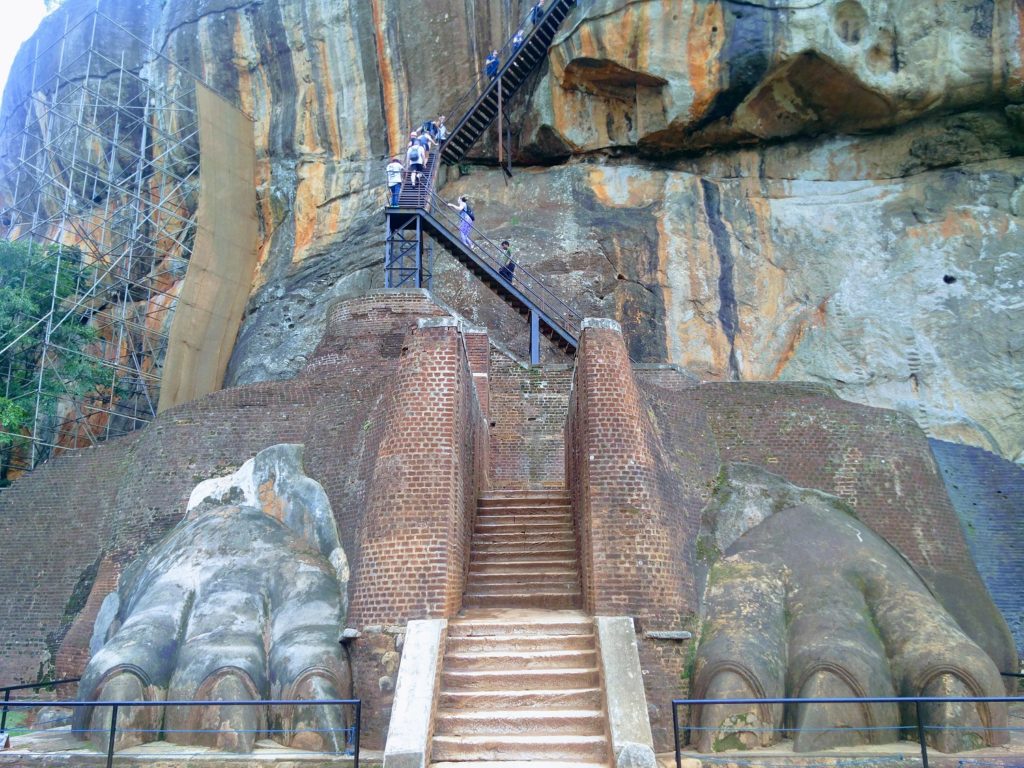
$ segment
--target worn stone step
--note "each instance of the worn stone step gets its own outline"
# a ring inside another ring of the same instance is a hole
[[[488,608],[492,607],[511,608],[560,609],[567,609],[578,608],[582,603],[580,591],[572,592],[537,592],[530,594],[513,593],[505,594],[490,594],[468,593],[464,595],[462,604],[463,608]]]
[[[510,670],[452,670],[444,669],[442,673],[442,691],[516,691],[540,689],[574,689],[595,687],[599,684],[597,668],[561,668],[557,669]]]
[[[504,533],[474,533],[472,543],[473,548],[493,546],[533,546],[542,545],[575,546],[575,537],[570,533],[551,533],[542,531],[537,533],[528,532]]]
[[[569,570],[578,572],[574,549],[571,557],[547,557],[543,555],[524,557],[513,557],[503,558],[497,555],[489,555],[484,558],[474,558],[469,562],[469,573],[499,573],[503,571],[516,572],[522,572],[523,568],[540,571],[545,570]]]
[[[478,510],[504,509],[523,510],[539,510],[543,508],[554,508],[567,509],[571,507],[571,501],[567,495],[544,495],[542,496],[494,497],[494,496],[478,498]]]
[[[601,735],[605,734],[605,719],[601,710],[533,710],[525,712],[521,709],[501,710],[478,710],[474,711],[441,709],[437,715],[435,735],[444,736],[512,735],[519,734],[549,735],[554,734]]]
[[[474,527],[474,534],[491,533],[514,534],[549,532],[573,535],[575,529],[570,518],[557,519],[552,516],[548,516],[531,519],[527,517],[501,516],[500,519],[489,520],[485,518],[478,518]]]
[[[506,553],[517,554],[550,554],[556,552],[566,557],[575,557],[576,550],[575,541],[571,539],[564,539],[552,541],[527,541],[512,539],[501,541],[478,541],[475,537],[472,546],[473,555],[486,555]]]
[[[566,635],[554,634],[538,634],[536,635],[514,635],[471,637],[449,637],[447,641],[447,650],[454,653],[514,651],[572,650],[594,650],[596,646],[595,636],[591,634]]]
[[[435,736],[432,743],[432,757],[435,761],[480,760],[578,760],[594,762],[607,760],[607,744],[604,736],[559,734],[555,735],[535,735]]]
[[[534,505],[525,505],[518,502],[512,503],[503,504],[494,504],[478,507],[478,517],[484,518],[507,515],[530,517],[551,515],[572,518],[572,512],[571,507],[568,503],[562,504],[545,503]]]
[[[506,671],[521,670],[578,668],[596,667],[597,661],[595,649],[556,649],[554,650],[513,650],[461,652],[450,652],[445,655],[443,668],[448,671],[471,670]]]
[[[579,688],[505,691],[470,690],[462,691],[441,690],[439,698],[438,708],[450,710],[461,709],[471,710],[500,708],[505,709],[600,709],[604,703],[601,689],[596,687]]]
[[[578,583],[579,579],[577,570],[573,568],[540,570],[527,566],[516,568],[508,568],[486,572],[471,571],[468,578],[470,584],[477,585],[507,584],[512,585],[542,585],[550,583],[562,583],[569,582]]]
[[[578,612],[556,613],[548,615],[531,611],[510,611],[499,613],[497,617],[477,618],[462,618],[449,620],[447,637],[504,637],[550,635],[592,635],[594,631],[593,621],[590,617],[573,615]]]
[[[523,594],[527,595],[557,593],[580,593],[580,587],[579,580],[574,578],[548,579],[532,579],[527,577],[518,580],[510,578],[499,581],[482,581],[470,578],[466,588],[466,595],[492,595]]]
[[[517,498],[532,497],[543,498],[555,496],[560,497],[568,497],[569,491],[564,488],[534,488],[530,489],[514,488],[512,489],[491,489],[480,494],[478,498],[483,499]]]

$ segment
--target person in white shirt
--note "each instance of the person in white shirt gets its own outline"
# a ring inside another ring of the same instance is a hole
[[[399,197],[404,169],[399,157],[395,156],[390,161],[386,167],[387,183],[391,193],[390,203],[391,207],[398,207]]]

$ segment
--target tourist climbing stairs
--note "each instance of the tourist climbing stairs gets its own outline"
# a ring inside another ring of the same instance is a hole
[[[413,185],[411,181],[410,170],[406,170],[403,175],[403,181],[398,201],[398,209],[416,209],[423,208],[429,205],[433,192],[439,158],[439,154],[436,150],[429,153],[421,178],[417,180],[417,184]]]
[[[409,170],[405,171],[397,206],[386,206],[387,230],[385,265],[385,285],[394,288],[409,285],[429,288],[431,277],[431,257],[424,245],[424,237],[428,236],[463,264],[519,313],[528,317],[530,325],[530,362],[536,365],[541,360],[540,335],[547,335],[557,346],[573,354],[577,348],[582,317],[519,262],[512,269],[498,245],[474,228],[467,240],[461,232],[459,214],[435,193],[439,163],[452,164],[459,161],[494,120],[499,110],[499,87],[502,100],[511,97],[546,57],[548,47],[561,24],[575,4],[574,0],[549,0],[543,18],[531,27],[521,46],[514,49],[510,40],[500,51],[503,63],[496,80],[479,79],[448,114],[462,114],[444,143],[430,152],[422,177],[413,186]]]
[[[459,233],[460,221],[458,212],[437,195],[432,193],[430,203],[420,212],[421,226],[434,241],[465,266],[518,312],[529,317],[536,331],[547,336],[557,345],[569,352],[575,352],[578,344],[582,316],[553,292],[533,273],[520,262],[511,272],[499,246],[485,234],[474,227],[469,234],[472,245],[464,243]],[[531,343],[532,351],[539,353],[537,343]],[[535,355],[530,354],[532,361],[536,363]],[[537,334],[531,333],[535,341]]]
[[[492,762],[507,768],[526,768],[520,762],[534,766],[607,765],[611,756],[593,620],[580,611],[580,583],[575,538],[567,494],[563,491],[495,491],[480,499],[466,590],[461,617],[450,620],[431,753],[434,768],[448,768]]]
[[[514,50],[510,41],[499,52],[501,65],[497,78],[489,81],[484,74],[449,113],[458,114],[465,111],[452,130],[442,149],[443,162],[448,165],[457,164],[494,121],[499,111],[499,86],[501,90],[500,98],[506,103],[521,87],[529,76],[546,58],[549,47],[557,31],[576,3],[575,0],[550,0],[545,5],[547,10],[538,24],[532,28],[521,46]]]

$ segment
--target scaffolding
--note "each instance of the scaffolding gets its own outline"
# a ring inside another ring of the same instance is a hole
[[[162,370],[176,297],[190,257],[195,236],[199,173],[199,146],[195,88],[201,81],[97,8],[82,17],[66,21],[62,32],[49,38],[37,33],[32,56],[12,75],[8,89],[16,88],[7,116],[20,124],[5,126],[4,178],[0,184],[0,233],[7,239],[7,263],[0,259],[0,290],[25,291],[46,280],[53,287],[43,301],[7,303],[16,320],[0,328],[0,397],[24,416],[20,427],[0,424],[0,479],[34,467],[56,452],[82,448],[138,429],[156,416]]]

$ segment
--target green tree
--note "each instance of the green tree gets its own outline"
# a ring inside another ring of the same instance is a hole
[[[0,240],[0,487],[6,484],[13,455],[28,444],[28,437],[38,419],[53,423],[61,397],[84,398],[102,394],[106,383],[102,364],[85,353],[87,346],[97,340],[97,333],[80,311],[75,311],[74,299],[90,285],[91,270],[81,264],[81,255],[73,249]],[[49,328],[49,345],[45,344]]]

